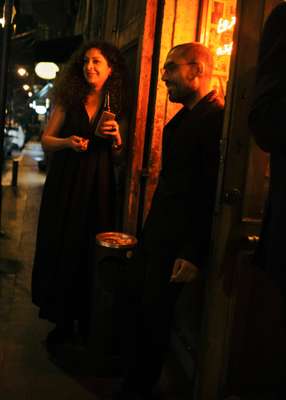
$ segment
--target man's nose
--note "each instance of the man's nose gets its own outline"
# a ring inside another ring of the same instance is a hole
[[[166,81],[167,79],[168,72],[167,71],[163,66],[160,70],[161,75],[161,79],[162,81]]]

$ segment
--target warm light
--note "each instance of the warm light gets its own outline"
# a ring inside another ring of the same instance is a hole
[[[59,71],[59,67],[54,63],[50,62],[41,62],[37,64],[35,68],[35,71],[38,76],[43,79],[53,79],[56,77],[56,73]]]
[[[34,96],[33,95],[33,94],[30,90],[28,93],[29,98],[30,97]]]
[[[232,16],[230,20],[222,18],[219,19],[217,28],[217,32],[220,33],[222,33],[231,30],[234,26],[236,22],[236,17],[234,16]]]
[[[21,67],[19,68],[18,68],[17,72],[21,77],[25,77],[23,76],[27,75],[27,70],[25,68]]]
[[[3,28],[5,24],[5,20],[4,17],[2,18],[0,18],[0,24],[2,27]]]
[[[30,88],[30,86],[26,84],[25,84],[22,86],[25,91],[28,91]]]
[[[217,48],[216,51],[216,55],[218,56],[231,55],[233,44],[233,42],[232,42],[228,44],[224,44],[224,46],[222,47]]]

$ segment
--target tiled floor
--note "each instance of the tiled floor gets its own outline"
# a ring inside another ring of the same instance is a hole
[[[80,347],[71,347],[66,349],[61,361],[51,360],[48,355],[42,342],[52,325],[47,322],[38,319],[37,309],[31,302],[30,292],[31,270],[34,248],[38,213],[42,188],[45,176],[39,171],[37,162],[41,149],[37,143],[27,144],[24,152],[24,156],[19,166],[18,185],[16,189],[11,186],[11,163],[8,163],[3,179],[3,211],[1,221],[1,225],[4,235],[0,239],[0,400],[84,400],[109,399],[112,387],[118,384],[118,378],[104,378],[95,370],[92,355],[88,354]],[[171,387],[165,389],[164,399],[173,400],[184,400],[185,394]]]

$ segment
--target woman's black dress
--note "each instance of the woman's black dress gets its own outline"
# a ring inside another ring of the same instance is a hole
[[[65,121],[59,136],[64,137],[75,135],[90,139],[88,150],[84,152],[77,152],[71,149],[65,149],[53,153],[43,192],[39,218],[35,257],[32,278],[32,300],[40,309],[39,316],[54,322],[73,319],[78,319],[82,314],[87,313],[89,288],[89,263],[92,239],[98,232],[114,230],[115,196],[115,187],[111,145],[110,140],[98,138],[93,135],[94,128],[99,118],[91,124],[83,104],[77,107],[67,111]]]

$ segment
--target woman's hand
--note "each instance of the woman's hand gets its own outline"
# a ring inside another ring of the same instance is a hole
[[[117,146],[121,146],[122,144],[122,139],[120,133],[119,124],[114,120],[110,120],[102,123],[99,128],[99,133],[108,137],[110,137],[113,139],[113,143]]]
[[[89,140],[76,135],[72,135],[69,137],[64,138],[59,136],[59,132],[63,125],[65,120],[65,113],[64,109],[60,106],[55,106],[46,128],[42,136],[41,140],[43,147],[45,151],[58,151],[63,149],[70,148],[78,152],[82,152],[86,151],[88,146]]]
[[[66,146],[78,152],[82,152],[86,151],[88,146],[89,140],[75,135],[69,136],[71,137],[66,138]]]

